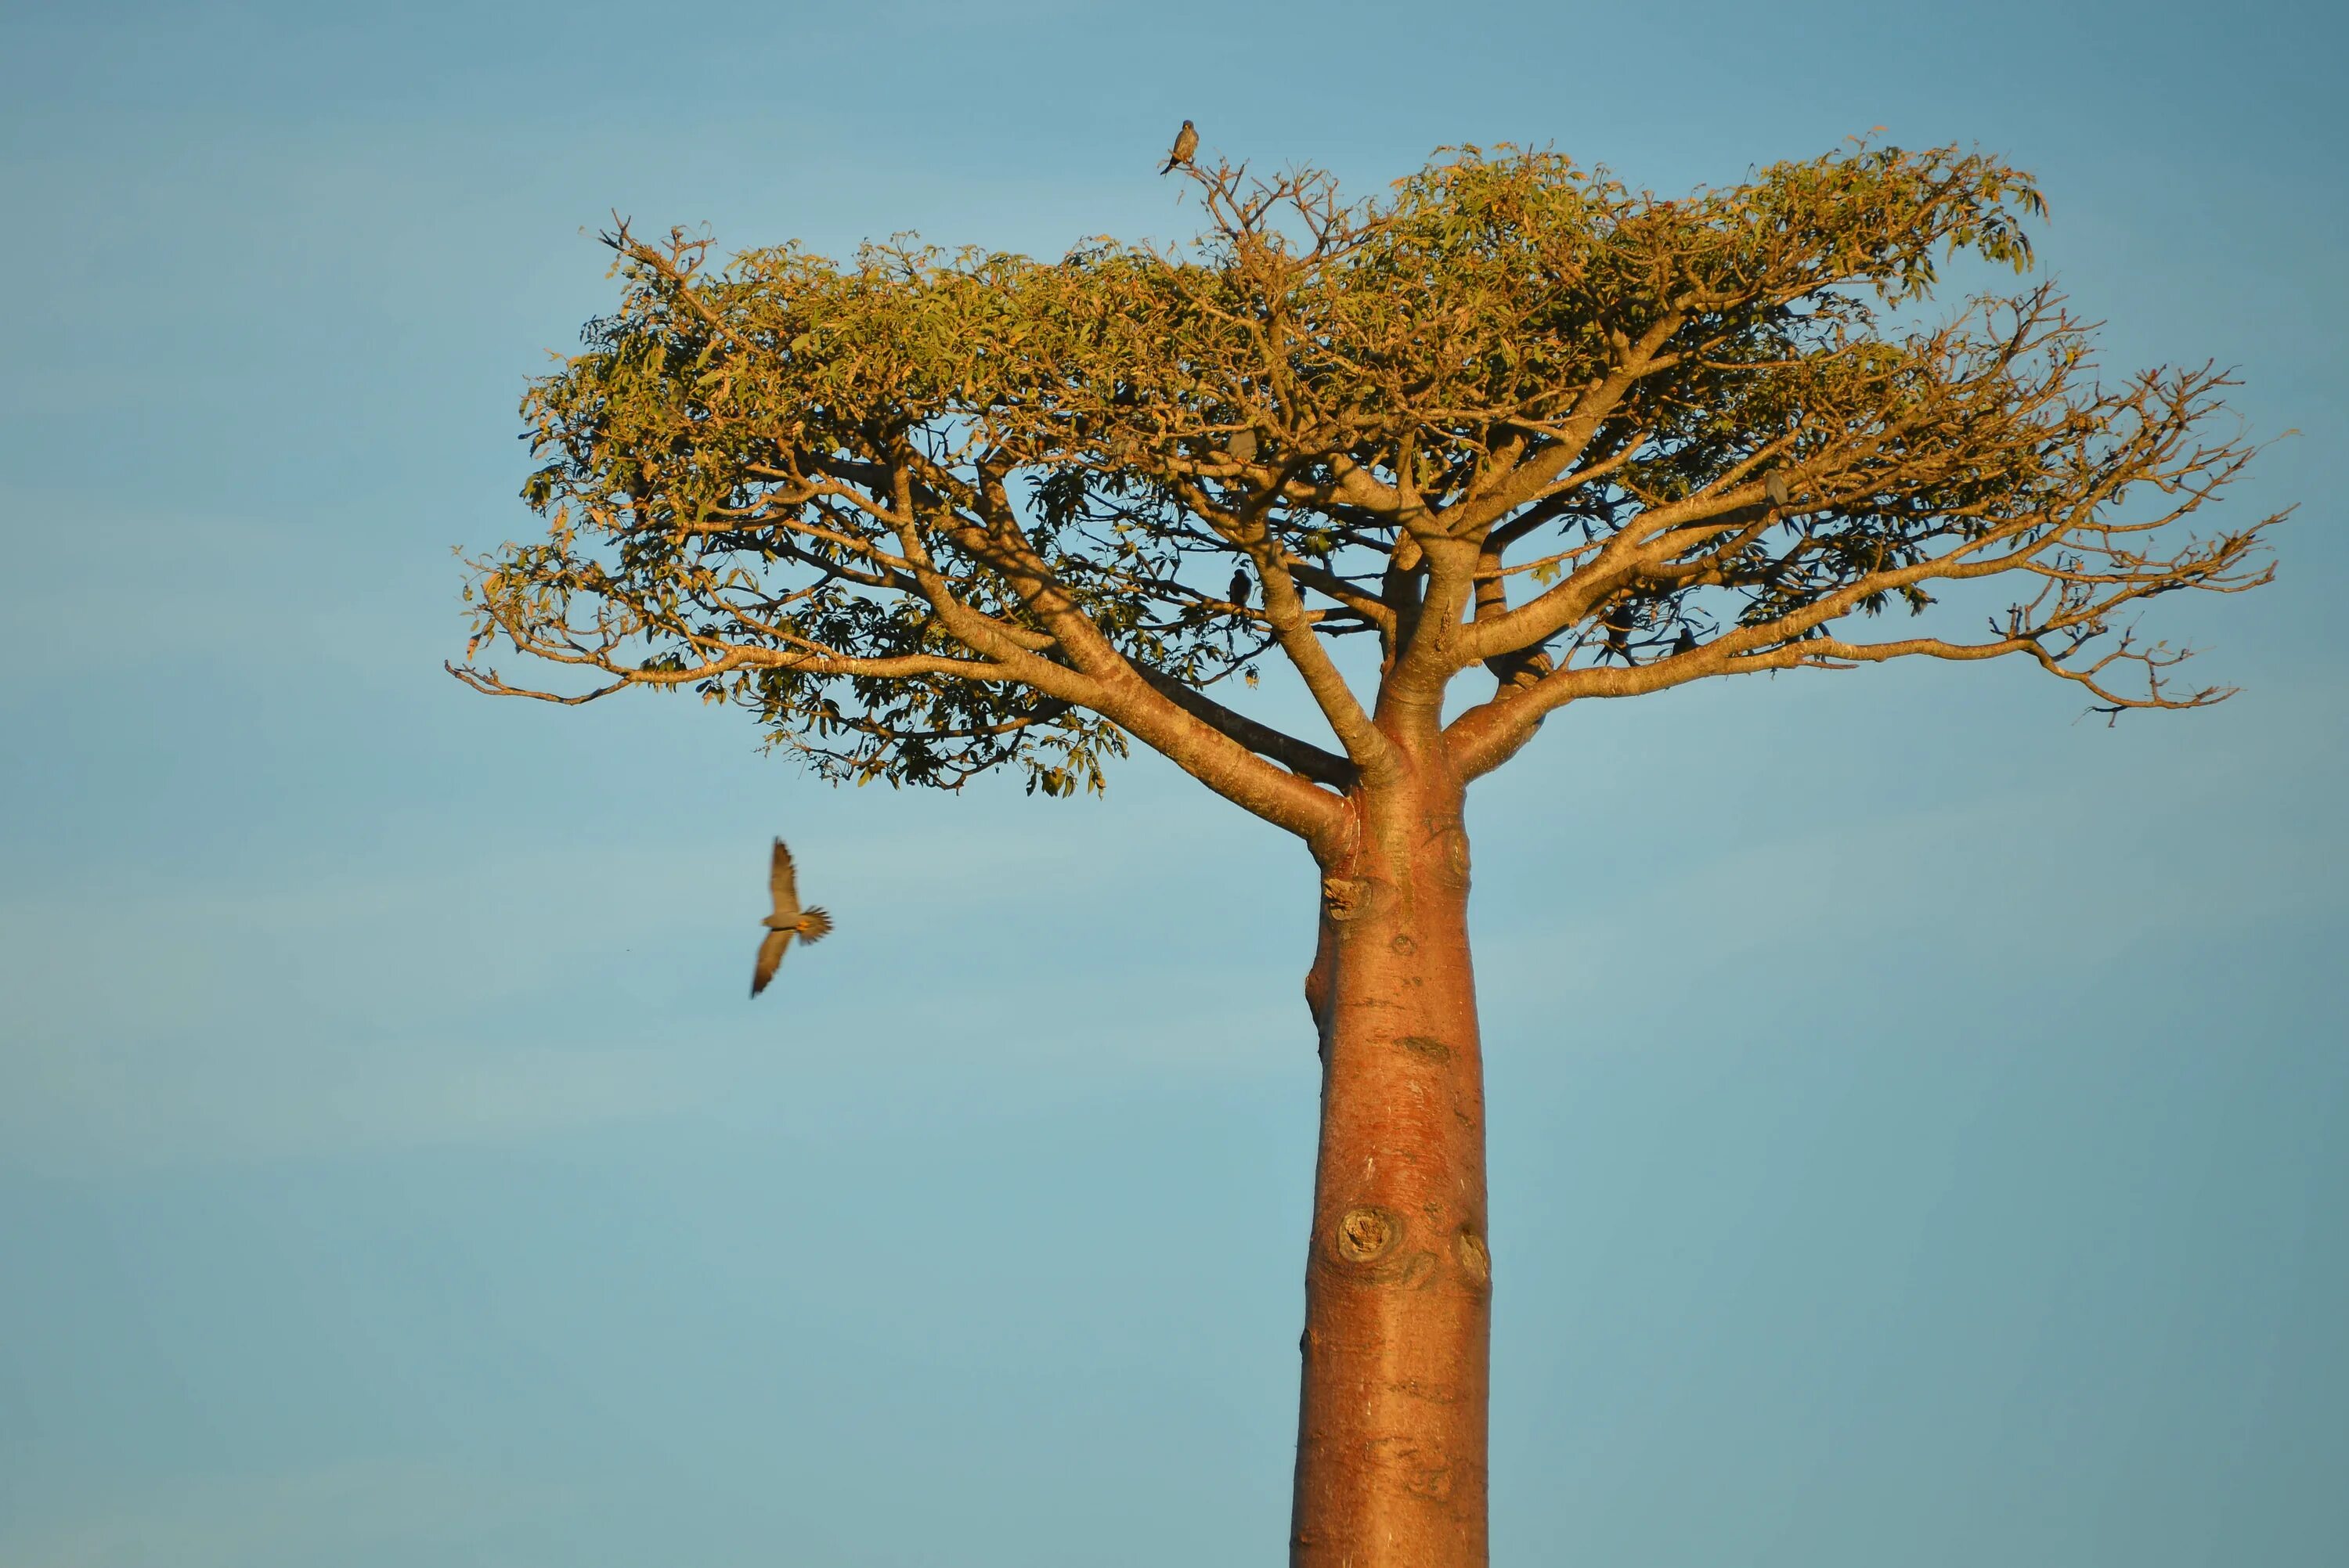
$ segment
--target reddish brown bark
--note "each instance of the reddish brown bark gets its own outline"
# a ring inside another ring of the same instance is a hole
[[[1291,1563],[1330,1568],[1482,1568],[1486,1561],[1486,1453],[1491,1273],[1486,1231],[1481,1059],[1465,920],[1469,862],[1458,779],[1439,763],[1401,786],[1357,792],[1355,841],[1325,862],[1320,950],[1306,989],[1319,1031],[1324,1067],[1320,1138],[1309,1252]]]

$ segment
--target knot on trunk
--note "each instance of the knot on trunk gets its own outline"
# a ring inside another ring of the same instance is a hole
[[[1404,1288],[1423,1287],[1439,1264],[1438,1254],[1423,1248],[1414,1250],[1405,1245],[1406,1225],[1402,1215],[1382,1207],[1361,1203],[1344,1212],[1329,1230],[1327,1257],[1338,1275],[1355,1284]]]
[[[1336,922],[1346,922],[1361,913],[1369,897],[1371,884],[1367,879],[1352,877],[1332,876],[1324,879],[1321,884],[1322,898],[1329,918]]]
[[[1402,1230],[1399,1219],[1382,1210],[1367,1206],[1351,1209],[1341,1217],[1334,1230],[1333,1240],[1338,1254],[1350,1263],[1362,1264],[1374,1261],[1392,1246]]]
[[[1456,822],[1444,826],[1433,838],[1433,863],[1432,872],[1441,884],[1464,893],[1470,884],[1470,853],[1467,835]]]
[[[1488,1287],[1491,1280],[1491,1265],[1488,1247],[1483,1238],[1471,1229],[1464,1228],[1457,1239],[1456,1249],[1462,1267],[1473,1284],[1479,1287]]]

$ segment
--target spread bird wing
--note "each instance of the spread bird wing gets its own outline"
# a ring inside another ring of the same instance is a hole
[[[791,931],[772,931],[762,940],[758,952],[750,991],[751,996],[755,997],[767,986],[779,968],[792,935]]]
[[[797,934],[803,944],[812,944],[821,940],[834,928],[827,911],[819,906],[810,906],[801,913]]]
[[[795,916],[800,913],[793,861],[784,841],[778,838],[774,841],[771,871],[771,885],[775,914],[787,918]]]

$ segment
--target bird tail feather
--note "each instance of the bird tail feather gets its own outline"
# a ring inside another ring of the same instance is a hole
[[[802,943],[811,944],[819,941],[833,930],[833,923],[825,909],[812,906],[802,911],[797,935]]]

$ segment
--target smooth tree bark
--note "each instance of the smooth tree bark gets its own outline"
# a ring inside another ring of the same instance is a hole
[[[2041,212],[2029,178],[1984,155],[1865,147],[1678,201],[1658,200],[1547,152],[1454,149],[1376,201],[1349,204],[1311,170],[1262,181],[1228,164],[1188,168],[1208,229],[1187,252],[1092,240],[1058,261],[871,246],[844,268],[786,245],[710,265],[709,240],[611,232],[622,301],[523,402],[540,466],[524,492],[548,530],[472,562],[473,637],[457,676],[481,691],[574,704],[643,686],[740,707],[827,779],[950,787],[1005,768],[1050,796],[1102,788],[1106,765],[1136,740],[1309,849],[1319,871],[1318,948],[1305,986],[1324,1066],[1302,1358],[1291,1562],[1340,1568],[1472,1568],[1486,1562],[1490,1298],[1482,1061],[1467,928],[1466,791],[1568,705],[1754,672],[2017,656],[2084,687],[2095,712],[2204,706],[2228,693],[2170,684],[2186,650],[2144,637],[2134,618],[2156,596],[2258,586],[2264,519],[2199,533],[2187,524],[2251,459],[2240,438],[2211,436],[2229,378],[2209,366],[2098,379],[2090,333],[2048,288],[1980,297],[1935,327],[1909,325],[1951,251],[2026,268],[2022,220]],[[1327,734],[1299,735],[1245,710],[1264,660],[1286,663]],[[497,644],[594,677],[570,692],[518,686],[474,659]],[[1474,671],[1492,683],[1445,721],[1446,701]],[[1344,672],[1345,638],[1378,654]]]
[[[1486,1528],[1486,1425],[1493,1264],[1487,1234],[1482,1059],[1466,923],[1470,853],[1462,818],[1464,787],[1432,724],[1401,737],[1404,778],[1353,797],[1354,829],[1323,861],[1320,947],[1306,986],[1324,1062],[1320,1127],[1309,1263],[1291,1560],[1314,1563],[1484,1562]]]

